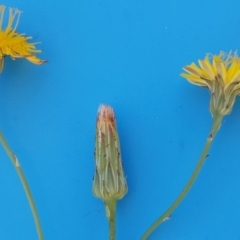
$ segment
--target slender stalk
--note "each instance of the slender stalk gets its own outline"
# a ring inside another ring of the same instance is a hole
[[[150,227],[144,234],[141,238],[141,240],[146,240],[155,229],[163,222],[168,219],[171,214],[177,207],[188,193],[196,179],[207,157],[214,138],[220,127],[222,122],[223,116],[219,114],[218,116],[217,114],[213,117],[213,121],[209,136],[208,137],[205,145],[203,149],[202,153],[196,166],[189,180],[184,188],[180,194],[173,203],[163,214],[163,215],[158,218]]]
[[[1,131],[0,132],[0,141],[4,149],[11,161],[14,166],[14,167],[17,172],[22,184],[26,195],[32,212],[36,227],[39,240],[44,240],[43,233],[41,227],[40,220],[37,211],[31,191],[26,178],[22,170],[18,159],[14,153],[11,150],[8,144]]]
[[[115,240],[116,238],[116,200],[108,200],[110,201],[105,201],[106,207],[106,213],[109,223],[109,240]]]

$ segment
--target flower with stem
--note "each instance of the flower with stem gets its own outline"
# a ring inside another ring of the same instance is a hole
[[[0,6],[0,73],[2,72],[4,65],[4,58],[5,56],[9,56],[13,59],[18,58],[25,58],[29,61],[33,63],[39,65],[47,62],[44,60],[42,60],[35,56],[36,53],[40,53],[42,51],[35,48],[37,43],[31,43],[27,40],[29,40],[32,38],[28,36],[25,36],[25,34],[20,34],[16,31],[20,18],[21,13],[22,12],[17,9],[9,8],[9,16],[7,25],[5,29],[3,29],[3,22],[4,18],[5,6],[1,5]]]
[[[127,192],[127,185],[124,173],[121,159],[120,146],[118,134],[116,124],[114,112],[110,106],[106,105],[100,105],[98,112],[96,127],[95,150],[95,160],[96,168],[93,181],[93,193],[96,197],[100,198],[104,201],[106,209],[106,213],[109,223],[109,240],[114,240],[116,233],[116,204],[117,200],[121,199]]]
[[[4,60],[5,56],[9,55],[12,59],[19,58],[25,58],[29,61],[35,64],[42,64],[47,62],[36,57],[35,54],[41,52],[41,50],[37,50],[35,46],[38,43],[29,43],[28,41],[32,37],[26,37],[25,34],[20,34],[16,31],[19,21],[21,12],[17,9],[9,8],[9,16],[6,28],[3,30],[3,22],[4,18],[5,6],[0,5],[0,73],[2,72],[4,64]],[[17,157],[11,149],[4,136],[0,130],[0,142],[15,168],[22,184],[30,206],[32,212],[36,227],[39,240],[44,240],[44,238],[36,206],[29,186],[26,178],[23,172],[19,161]]]
[[[191,83],[208,89],[210,93],[210,103],[209,107],[213,120],[211,129],[202,152],[195,168],[188,182],[180,194],[173,203],[152,225],[144,234],[140,240],[146,240],[152,232],[172,213],[181,202],[187,194],[192,186],[198,175],[204,163],[214,139],[221,125],[224,116],[230,114],[231,112],[237,95],[240,95],[240,59],[237,55],[237,53],[228,52],[230,53],[221,52],[217,55],[208,54],[204,59],[198,61],[199,67],[194,62],[184,67],[186,73],[182,73],[181,76],[187,79]]]

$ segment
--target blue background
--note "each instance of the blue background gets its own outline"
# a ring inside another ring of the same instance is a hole
[[[216,54],[221,50],[227,51],[240,49],[240,0],[212,0],[192,1],[188,0],[148,1],[132,0],[52,1],[6,0],[5,5],[18,8],[23,11],[17,31],[33,36],[33,41],[43,42],[38,47],[45,51],[39,55],[42,59],[46,59],[50,62],[42,66],[35,66],[24,59],[13,61],[9,58],[6,59],[4,70],[0,77],[0,126],[13,150],[18,157],[32,190],[41,220],[46,240],[107,239],[108,229],[103,203],[92,195],[92,178],[94,170],[94,162],[93,157],[96,113],[100,103],[108,103],[115,109],[121,143],[123,160],[129,188],[128,194],[118,203],[117,220],[117,239],[137,240],[155,219],[165,211],[181,191],[193,171],[211,125],[211,117],[208,110],[209,94],[207,90],[192,85],[179,76],[183,66],[204,57],[209,52]],[[231,115],[226,117],[208,158],[194,186],[186,198],[173,214],[172,219],[161,225],[149,239],[179,240],[240,240],[240,209],[239,205],[240,167],[240,102],[238,98]],[[37,240],[36,232],[30,209],[18,177],[4,151],[0,147],[0,240]]]

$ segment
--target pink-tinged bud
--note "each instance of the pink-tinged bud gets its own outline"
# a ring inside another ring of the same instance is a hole
[[[127,185],[123,169],[121,158],[119,138],[118,136],[115,117],[113,109],[107,105],[100,105],[98,112],[96,127],[95,152],[96,169],[93,182],[93,192],[96,197],[103,199],[103,201],[115,200],[120,199],[127,193]]]

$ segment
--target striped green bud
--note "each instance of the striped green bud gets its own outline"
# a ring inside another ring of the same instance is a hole
[[[127,185],[124,173],[121,159],[120,146],[115,117],[113,109],[107,105],[100,105],[97,118],[96,127],[95,150],[95,158],[96,168],[94,177],[93,182],[93,193],[96,197],[100,198],[105,202],[110,200],[114,200],[121,199],[127,192]]]

